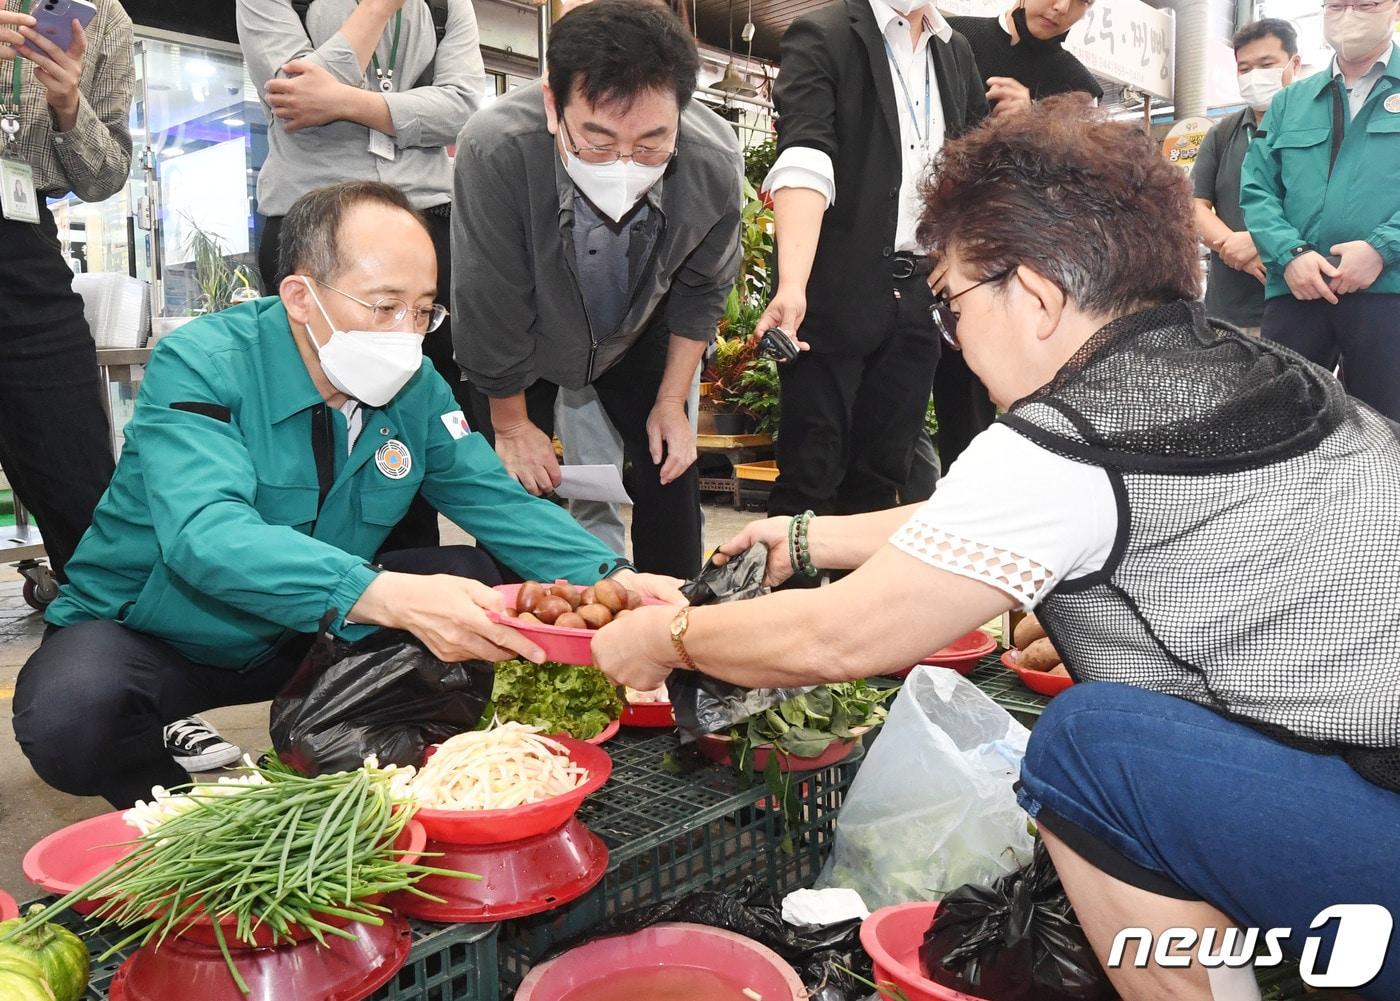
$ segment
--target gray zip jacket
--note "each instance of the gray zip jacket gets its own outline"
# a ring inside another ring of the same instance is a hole
[[[453,332],[457,360],[475,386],[492,398],[515,395],[541,378],[567,388],[583,388],[612,366],[654,325],[687,339],[712,340],[739,268],[742,159],[734,129],[711,111],[692,101],[681,115],[677,155],[662,180],[647,195],[651,215],[634,236],[629,264],[631,293],[626,314],[617,331],[592,331],[578,281],[572,231],[574,188],[547,127],[540,83],[508,93],[470,119],[458,139],[452,224]]]

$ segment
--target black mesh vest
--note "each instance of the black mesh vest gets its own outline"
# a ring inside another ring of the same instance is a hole
[[[1375,783],[1400,791],[1400,428],[1348,397],[1333,377],[1289,350],[1207,321],[1198,303],[1176,302],[1118,319],[1097,332],[1048,385],[1014,405],[1002,421],[1047,450],[1106,469],[1117,498],[1120,530],[1103,571],[1058,585],[1040,606],[1040,617],[1075,679],[1124,682],[1200,703],[1298,747],[1343,755],[1356,770]]]

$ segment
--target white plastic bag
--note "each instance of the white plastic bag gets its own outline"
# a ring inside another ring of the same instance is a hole
[[[1017,805],[1013,790],[1029,732],[963,676],[945,668],[920,666],[909,675],[880,734],[864,760],[837,819],[834,848],[817,886],[855,888],[871,909],[917,900],[936,900],[964,883],[987,883],[1030,862],[1033,846],[1026,813]]]

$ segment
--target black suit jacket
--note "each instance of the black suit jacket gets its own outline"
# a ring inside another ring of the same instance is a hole
[[[779,152],[790,147],[810,147],[830,155],[834,165],[836,198],[824,218],[807,294],[807,312],[803,327],[815,351],[867,353],[880,344],[894,311],[889,260],[894,251],[902,167],[896,90],[880,29],[868,0],[839,0],[794,21],[781,41],[781,67],[774,92]],[[989,114],[983,83],[967,40],[955,32],[948,42],[930,38],[947,139],[955,138]]]

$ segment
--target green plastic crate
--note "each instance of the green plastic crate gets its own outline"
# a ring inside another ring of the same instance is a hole
[[[499,974],[497,966],[497,938],[500,925],[431,925],[410,919],[413,935],[413,943],[408,959],[392,981],[372,995],[371,1001],[499,1001]],[[97,958],[112,944],[111,929],[94,932],[81,916],[70,911],[57,918],[58,922],[84,937],[93,960],[92,976],[83,1001],[107,1001],[110,982],[131,949],[100,963]],[[39,901],[50,905],[57,898],[49,897]]]
[[[1044,710],[1049,701],[1048,697],[1033,692],[1022,684],[1018,676],[1003,665],[1000,660],[1002,651],[998,650],[982,658],[975,669],[967,676],[969,680],[1025,726],[1032,727]]]
[[[834,838],[836,816],[858,768],[860,749],[845,761],[820,771],[793,775],[800,808],[786,828],[759,777],[744,790],[730,767],[712,765],[681,775],[671,774],[662,762],[678,746],[674,733],[639,736],[627,732],[607,745],[615,765],[610,783],[584,803],[579,816],[610,847],[609,867],[600,885],[575,903],[547,913],[505,923],[501,934],[500,963],[504,995],[508,998],[533,963],[556,944],[584,932],[606,918],[639,906],[675,898],[700,888],[734,888],[747,876],[779,895],[814,883]],[[781,848],[785,835],[791,839],[791,852]]]

